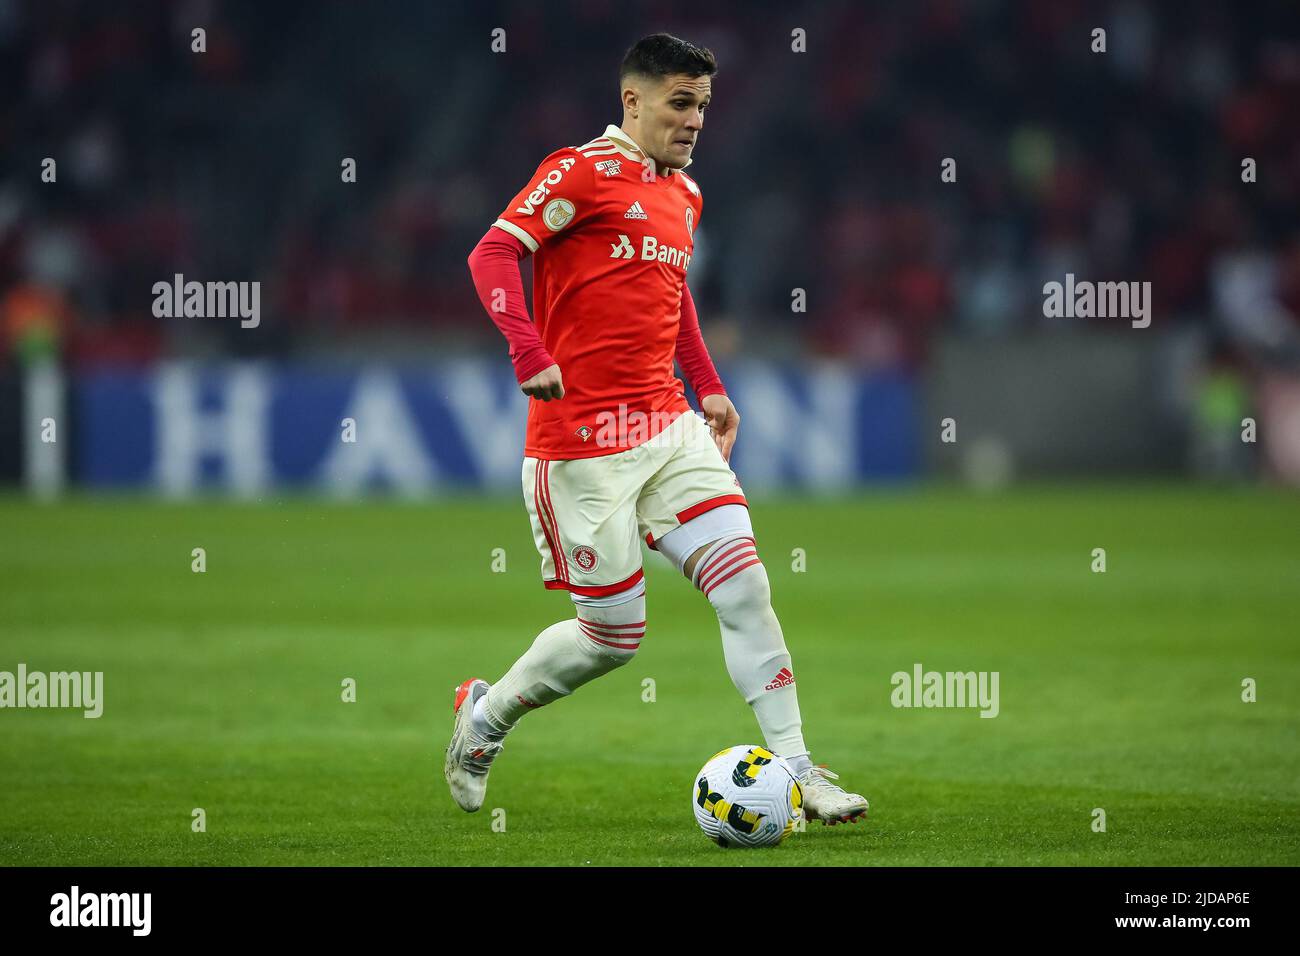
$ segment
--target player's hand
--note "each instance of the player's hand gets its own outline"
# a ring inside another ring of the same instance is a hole
[[[715,394],[705,397],[701,402],[701,407],[723,459],[728,462],[735,441],[740,419],[739,414],[728,397],[722,394]]]
[[[549,401],[553,399],[562,399],[565,393],[561,371],[558,364],[552,364],[521,384],[520,388],[523,393],[533,398],[543,401]]]

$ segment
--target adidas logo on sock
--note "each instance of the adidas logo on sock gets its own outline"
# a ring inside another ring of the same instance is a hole
[[[775,675],[771,682],[766,685],[764,690],[770,691],[793,685],[795,682],[792,672],[786,667],[782,667],[779,672]]]
[[[635,201],[628,209],[625,214],[624,218],[629,219],[633,219],[648,220],[648,215],[643,209],[639,201]]]

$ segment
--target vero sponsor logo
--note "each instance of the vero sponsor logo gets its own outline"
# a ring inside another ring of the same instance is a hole
[[[569,156],[559,160],[559,168],[550,170],[545,177],[537,183],[534,189],[520,207],[516,207],[515,211],[523,215],[531,215],[535,212],[537,207],[550,193],[550,187],[560,182],[564,174],[577,162]]]

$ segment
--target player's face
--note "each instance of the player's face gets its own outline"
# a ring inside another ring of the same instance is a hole
[[[671,168],[682,168],[690,158],[703,125],[704,112],[711,99],[711,78],[707,76],[694,77],[684,74],[667,76],[656,86],[651,86],[644,97],[641,127],[642,135],[648,141],[641,144],[657,162]]]

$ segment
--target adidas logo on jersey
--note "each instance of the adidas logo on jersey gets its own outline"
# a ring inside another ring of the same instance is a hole
[[[795,680],[791,671],[786,667],[782,667],[770,682],[763,688],[768,691],[779,689],[788,686],[794,685]]]
[[[625,213],[624,218],[629,219],[648,220],[648,215],[642,207],[639,201],[635,201],[628,209]]]
[[[678,267],[685,271],[689,266],[691,255],[688,250],[659,242],[655,237],[646,235],[642,239],[640,259],[644,261],[657,261]],[[611,243],[611,258],[630,260],[636,256],[636,248],[626,234],[619,234],[619,243]]]

